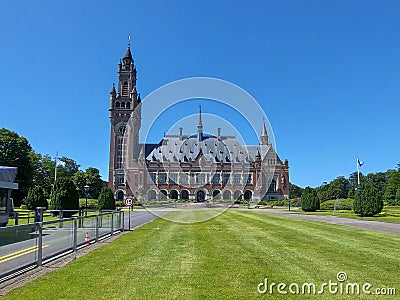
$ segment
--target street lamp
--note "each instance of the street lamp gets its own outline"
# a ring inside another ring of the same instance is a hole
[[[88,202],[88,198],[89,186],[87,185],[85,185],[84,188],[86,199],[85,211],[85,215],[87,216]]]

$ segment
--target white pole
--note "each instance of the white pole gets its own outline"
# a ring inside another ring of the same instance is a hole
[[[357,161],[356,164],[357,162],[357,166],[358,180],[358,187],[360,184],[360,173],[359,164],[359,160],[357,157]]]
[[[57,174],[57,163],[58,155],[58,151],[56,152],[55,161],[55,175],[54,184],[56,182]]]

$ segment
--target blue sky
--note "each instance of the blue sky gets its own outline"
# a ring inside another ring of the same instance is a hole
[[[0,98],[1,112],[0,127],[8,128],[26,137],[37,152],[54,156],[56,151],[77,161],[84,168],[92,166],[100,169],[104,179],[107,179],[110,125],[108,117],[109,93],[112,83],[117,81],[117,65],[126,50],[128,34],[132,35],[132,51],[138,71],[138,89],[143,98],[157,88],[172,81],[195,76],[214,77],[229,81],[243,88],[257,100],[267,115],[275,136],[278,153],[282,159],[289,158],[291,181],[301,186],[317,186],[340,175],[347,176],[356,169],[356,156],[365,161],[363,173],[376,172],[394,168],[399,161],[400,39],[400,2],[395,0],[367,1],[148,1],[21,1],[5,1],[0,12],[1,43],[0,52]],[[198,102],[187,108],[187,115],[197,114]],[[212,105],[204,104],[204,113],[214,113]],[[160,138],[170,128],[157,128]],[[173,121],[177,114],[170,112],[169,116]],[[219,109],[222,117],[226,111]]]

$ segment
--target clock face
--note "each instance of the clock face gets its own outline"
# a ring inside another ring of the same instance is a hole
[[[122,135],[124,135],[126,127],[125,126],[121,126],[118,128],[118,132]]]

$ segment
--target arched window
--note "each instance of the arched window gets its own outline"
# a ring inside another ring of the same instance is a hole
[[[120,108],[120,102],[116,102],[115,106],[116,108]]]
[[[129,109],[130,109],[130,102],[127,102],[126,104],[126,108]]]
[[[128,83],[126,82],[124,82],[122,92],[122,96],[128,96],[129,89],[128,87]]]
[[[123,102],[121,102],[121,108],[125,108],[125,103]]]

